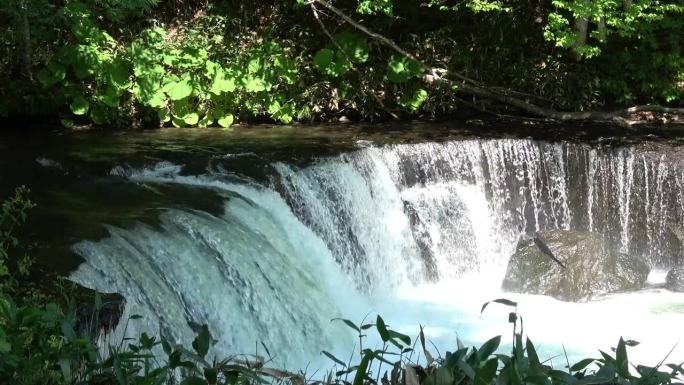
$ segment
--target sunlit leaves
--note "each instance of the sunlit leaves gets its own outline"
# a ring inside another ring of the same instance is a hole
[[[398,102],[401,106],[406,108],[412,111],[418,110],[427,99],[429,93],[424,89],[420,88],[406,94],[400,98]]]
[[[186,74],[182,78],[174,77],[169,79],[163,86],[162,91],[168,95],[170,99],[175,101],[180,100],[186,98],[192,94],[193,88],[191,82],[190,76]]]
[[[580,57],[594,57],[600,54],[604,45],[611,34],[617,34],[622,37],[639,37],[640,31],[652,24],[663,20],[666,16],[684,13],[684,5],[678,4],[669,4],[664,2],[652,0],[637,2],[627,2],[607,0],[554,0],[553,4],[554,8],[548,15],[548,20],[544,30],[544,37],[559,47],[572,48]],[[577,44],[584,39],[574,28],[574,21],[579,19],[586,20],[591,31],[587,36],[588,40],[585,44]]]
[[[234,55],[217,55],[204,43],[205,38],[218,44],[223,41],[190,29],[184,30],[184,39],[170,39],[163,25],[143,29],[130,43],[116,41],[99,27],[100,22],[90,15],[90,10],[76,5],[69,10],[68,21],[74,23],[75,37],[71,43],[64,46],[36,76],[44,87],[58,86],[66,97],[70,112],[78,117],[78,121],[105,124],[120,120],[121,115],[135,114],[149,110],[157,116],[161,125],[170,124],[179,127],[195,126],[208,127],[214,124],[227,128],[233,124],[238,112],[251,116],[267,116],[278,122],[291,123],[298,114],[297,93],[293,93],[302,67],[302,59],[295,56],[291,50],[274,41],[260,41]],[[340,34],[340,40],[356,63],[367,61],[368,49],[363,40],[348,34]],[[341,55],[336,65],[339,70],[346,71],[351,67],[351,62]]]
[[[233,92],[236,88],[235,79],[231,76],[221,67],[217,67],[213,76],[213,80],[211,85],[210,92],[216,95],[226,92]]]
[[[371,14],[382,13],[387,15],[391,15],[393,9],[392,0],[361,0],[358,5],[356,9],[358,13],[365,14]]]
[[[440,10],[447,11],[445,10],[457,11],[466,9],[474,13],[489,12],[510,12],[512,8],[505,6],[503,2],[499,0],[471,0],[459,2],[454,6],[452,1],[442,0],[430,0],[428,4]]]
[[[186,115],[182,118],[185,123],[191,126],[192,126],[196,125],[199,121],[199,116],[197,113],[193,112]]]
[[[217,121],[218,125],[224,128],[229,128],[233,123],[234,119],[233,115],[229,113],[225,113],[217,119]]]
[[[248,76],[243,79],[243,84],[246,92],[255,93],[267,90],[266,82],[261,78],[252,76]]]
[[[407,81],[412,78],[421,76],[424,70],[421,65],[421,64],[414,60],[406,57],[400,57],[396,55],[393,55],[389,58],[388,63],[387,77],[391,82],[398,83],[402,83]]]
[[[167,101],[165,94],[160,90],[159,90],[150,95],[151,96],[144,101],[145,103],[151,107],[156,108],[160,108],[165,106],[166,104],[166,99]]]

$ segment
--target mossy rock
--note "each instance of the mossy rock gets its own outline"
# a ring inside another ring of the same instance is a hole
[[[678,267],[672,269],[667,273],[665,287],[669,290],[676,292],[684,292],[684,267]]]
[[[551,230],[538,233],[535,240],[521,240],[509,262],[502,288],[507,291],[551,296],[560,300],[574,302],[585,301],[599,295],[616,292],[642,289],[650,271],[649,266],[641,259],[620,253],[600,235],[595,233],[564,230]],[[549,248],[544,253],[543,248]]]

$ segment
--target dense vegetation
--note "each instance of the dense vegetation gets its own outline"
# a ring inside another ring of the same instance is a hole
[[[681,107],[684,102],[684,5],[678,0],[565,0],[543,1],[492,0],[312,0],[221,1],[213,0],[3,0],[0,5],[0,116],[59,120],[67,127],[83,124],[126,126],[228,126],[238,121],[273,121],[281,123],[336,120],[341,118],[373,120],[399,118],[454,116],[469,111],[503,114],[537,115],[558,120],[606,118],[602,115],[562,115],[559,111],[604,111],[641,104]],[[658,110],[681,113],[679,109]]]

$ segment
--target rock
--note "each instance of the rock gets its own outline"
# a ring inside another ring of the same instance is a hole
[[[684,264],[684,258],[681,257],[684,255],[684,227],[676,224],[669,224],[666,228],[670,231],[665,234],[668,244],[670,245],[669,250],[672,253],[672,257],[670,259],[670,263],[676,264]]]
[[[126,301],[124,297],[117,293],[100,293],[100,303],[99,312],[97,312],[96,299],[96,291],[64,278],[59,274],[40,264],[36,264],[32,268],[29,276],[21,278],[18,282],[18,291],[25,294],[24,299],[32,303],[54,303],[62,306],[65,312],[69,311],[70,306],[75,306],[75,322],[74,327],[77,335],[89,335],[95,340],[100,331],[109,331],[114,329],[118,324],[123,314]]]
[[[410,202],[404,200],[404,211],[410,221],[410,227],[415,241],[420,253],[425,269],[426,277],[429,281],[436,282],[439,278],[439,272],[437,268],[435,256],[432,252],[428,240],[430,235],[426,233],[426,228],[422,223],[422,221],[415,208]]]
[[[677,292],[684,292],[684,267],[678,267],[672,269],[667,273],[665,287],[669,290]]]
[[[96,292],[93,290],[74,283],[77,287],[79,295],[77,296],[76,321],[75,328],[78,335],[89,335],[96,339],[101,330],[107,332],[114,329],[118,324],[124,311],[126,301],[124,297],[117,293],[100,293],[101,305],[98,313],[95,301]]]
[[[597,233],[563,230],[542,231],[536,240],[521,240],[509,262],[505,278],[502,285],[503,290],[515,292],[546,295],[565,301],[585,301],[597,295],[621,291],[642,289],[651,270],[643,260],[619,253],[602,237]]]

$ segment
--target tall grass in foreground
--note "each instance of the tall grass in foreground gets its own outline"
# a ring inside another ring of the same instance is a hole
[[[620,339],[613,353],[600,352],[602,358],[587,358],[560,368],[555,368],[540,360],[532,341],[524,337],[521,319],[516,310],[510,311],[509,320],[513,327],[511,352],[499,352],[501,336],[494,337],[478,348],[463,346],[459,340],[453,351],[437,357],[427,348],[422,328],[413,344],[411,338],[392,330],[379,315],[374,322],[358,325],[349,320],[341,320],[358,334],[360,349],[358,362],[346,362],[325,351],[321,353],[330,358],[333,368],[312,378],[303,372],[293,373],[268,366],[268,361],[256,356],[233,356],[220,359],[208,359],[208,352],[214,342],[207,327],[201,327],[190,347],[172,344],[165,339],[142,334],[136,339],[126,338],[116,345],[109,345],[103,355],[95,342],[95,330],[91,329],[77,334],[75,326],[75,306],[64,312],[56,305],[38,306],[18,306],[7,296],[0,301],[0,384],[82,384],[143,385],[164,384],[203,385],[216,384],[239,385],[274,384],[297,385],[573,385],[613,384],[618,385],[655,385],[684,383],[684,369],[681,364],[660,364],[654,367],[631,364],[628,359],[627,348],[637,343]],[[363,349],[363,343],[366,333],[378,333],[383,345],[381,349]],[[493,302],[516,308],[515,302],[499,299]],[[132,316],[127,322],[136,320],[139,316]],[[96,303],[96,313],[101,305]]]

